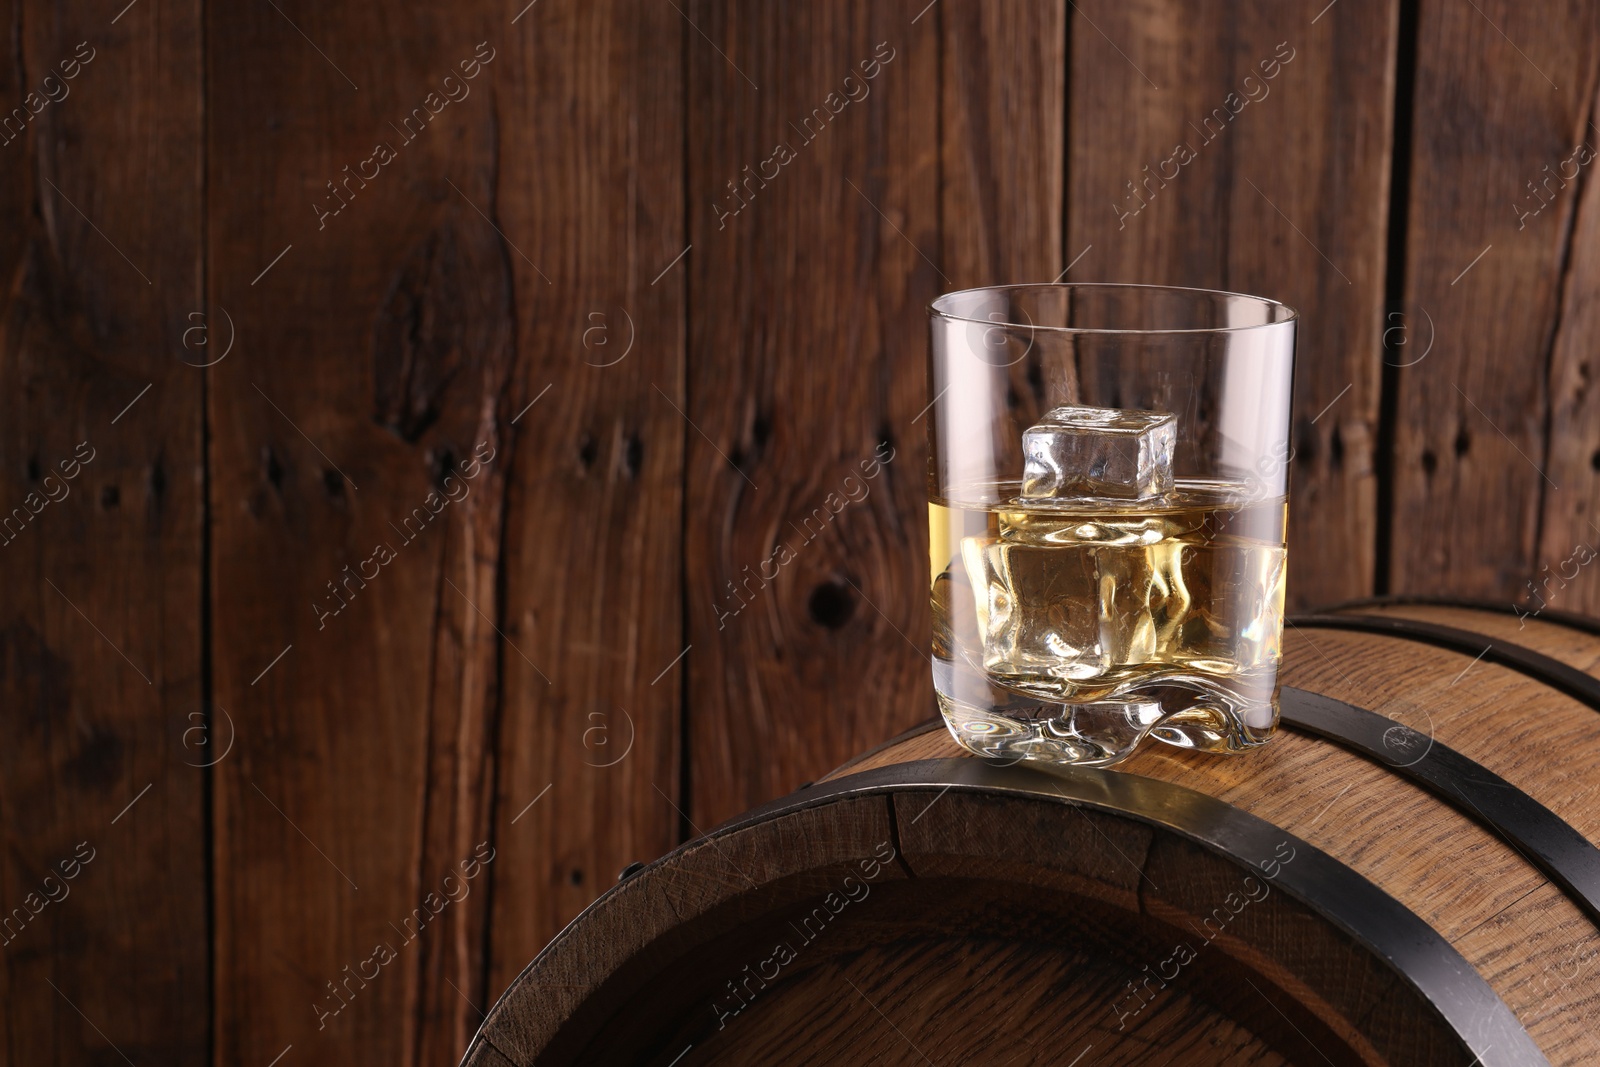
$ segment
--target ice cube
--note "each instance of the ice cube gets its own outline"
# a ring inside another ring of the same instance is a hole
[[[970,536],[962,540],[962,556],[971,581],[982,642],[983,668],[993,680],[1024,692],[1059,699],[1066,690],[1063,683],[1081,683],[1096,679],[1112,665],[1104,640],[1094,546],[1069,547],[1010,544],[996,538]]]
[[[1144,500],[1160,496],[1173,487],[1172,461],[1176,437],[1176,417],[1167,413],[1070,405],[1051,409],[1040,422],[1023,431],[1024,470],[1021,496],[1026,499],[1087,497]]]
[[[1181,565],[1174,573],[1184,582],[1191,600],[1180,620],[1171,660],[1219,676],[1267,672],[1280,656],[1284,591],[1285,551],[1282,546],[1258,543],[1239,538],[1224,538],[1200,544],[1184,544]]]
[[[968,536],[960,543],[981,636],[982,670],[996,683],[1036,696],[1062,700],[1121,684],[1141,673],[1156,673],[1177,663],[1175,646],[1189,617],[1192,600],[1181,563],[1186,544],[1178,540],[1108,542],[1094,537],[1073,539],[1069,522],[1056,531],[1010,529],[1003,516],[997,536]]]

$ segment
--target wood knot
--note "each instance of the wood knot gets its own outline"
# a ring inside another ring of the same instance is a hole
[[[847,624],[856,612],[857,598],[853,589],[844,581],[837,577],[818,584],[812,591],[807,602],[808,613],[814,622],[830,630],[838,630]]]
[[[473,216],[457,225],[453,218],[439,225],[415,244],[396,273],[377,312],[372,343],[374,374],[374,420],[409,443],[414,443],[442,416],[449,387],[462,374],[483,375],[489,388],[509,359],[511,274],[494,229]]]

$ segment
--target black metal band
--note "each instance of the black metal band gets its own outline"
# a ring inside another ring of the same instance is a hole
[[[1387,595],[1346,601],[1317,609],[1319,614],[1348,612],[1364,608],[1388,606],[1431,606],[1468,609],[1501,615],[1510,614],[1552,623],[1592,635],[1600,636],[1600,618],[1576,613],[1551,610],[1530,611],[1526,615],[1514,604],[1462,598],[1434,597],[1411,595]]]
[[[1498,836],[1554,882],[1600,927],[1600,851],[1565,821],[1512,784],[1466,756],[1394,719],[1325,695],[1286,686],[1280,690],[1281,723],[1300,732],[1323,738],[1380,764],[1425,789]],[[896,737],[893,744],[943,728],[942,720],[934,718]]]
[[[1600,711],[1600,679],[1539,652],[1511,642],[1491,638],[1475,632],[1394,616],[1316,614],[1293,617],[1290,621],[1296,626],[1343,630],[1387,635],[1440,647],[1513,669],[1540,681]]]
[[[1564,820],[1511,783],[1470,758],[1403,723],[1342,700],[1285,685],[1280,692],[1281,723],[1285,726],[1335,743],[1380,764],[1445,801],[1459,812],[1496,834],[1560,888],[1600,927],[1600,851]],[[942,721],[934,718],[896,737],[894,744],[942,728]]]
[[[1294,850],[1295,862],[1283,865],[1275,884],[1371,951],[1429,1001],[1483,1067],[1524,1067],[1549,1064],[1513,1013],[1457,950],[1426,922],[1351,868],[1279,827],[1206,794],[1162,780],[1107,769],[1077,768],[1054,774],[1022,766],[1000,766],[980,759],[962,757],[897,764],[821,783],[792,796],[755,809],[710,836],[731,833],[756,822],[855,795],[930,789],[1031,797],[1103,811],[1159,827],[1253,871],[1257,857],[1269,856],[1285,839]]]
[[[1561,818],[1506,780],[1466,756],[1383,715],[1319,694],[1284,686],[1280,693],[1281,721],[1298,730],[1329,740],[1375,761],[1424,788],[1496,834],[1565,891],[1590,918],[1600,926],[1600,851]]]

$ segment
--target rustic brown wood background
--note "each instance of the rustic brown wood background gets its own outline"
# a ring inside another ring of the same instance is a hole
[[[627,864],[798,784],[929,714],[923,520],[926,303],[948,288],[1058,278],[1173,283],[1265,292],[1301,309],[1290,589],[1301,607],[1384,592],[1439,593],[1573,609],[1599,608],[1600,397],[1590,360],[1600,319],[1600,185],[1591,181],[1600,11],[1582,0],[1084,0],[1074,3],[523,0],[319,5],[300,0],[0,0],[0,185],[0,259],[8,286],[0,330],[0,582],[3,1064],[450,1063],[517,970]],[[1144,183],[1182,140],[1196,152],[1173,180]]]

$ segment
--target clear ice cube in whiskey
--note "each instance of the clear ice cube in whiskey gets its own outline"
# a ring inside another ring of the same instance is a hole
[[[995,755],[1019,751],[1067,762],[1108,762],[1126,754],[1145,732],[1185,747],[1234,752],[1263,742],[1275,723],[1276,670],[1282,624],[1285,501],[1254,501],[1238,484],[1180,479],[1168,493],[1143,500],[1033,500],[1022,497],[983,508],[933,506],[935,528],[945,523],[946,567],[935,579],[971,593],[935,599],[936,626],[948,639],[935,643],[936,679],[960,677],[965,698],[953,683],[937,685],[946,714],[996,736]],[[1098,748],[1085,749],[1082,722],[1093,721]],[[942,650],[957,673],[939,673]]]
[[[1024,499],[1103,498],[1146,500],[1159,496],[1173,488],[1173,455],[1176,439],[1176,420],[1172,414],[1074,405],[1057,406],[1023,433],[1024,469],[1021,494]]]

